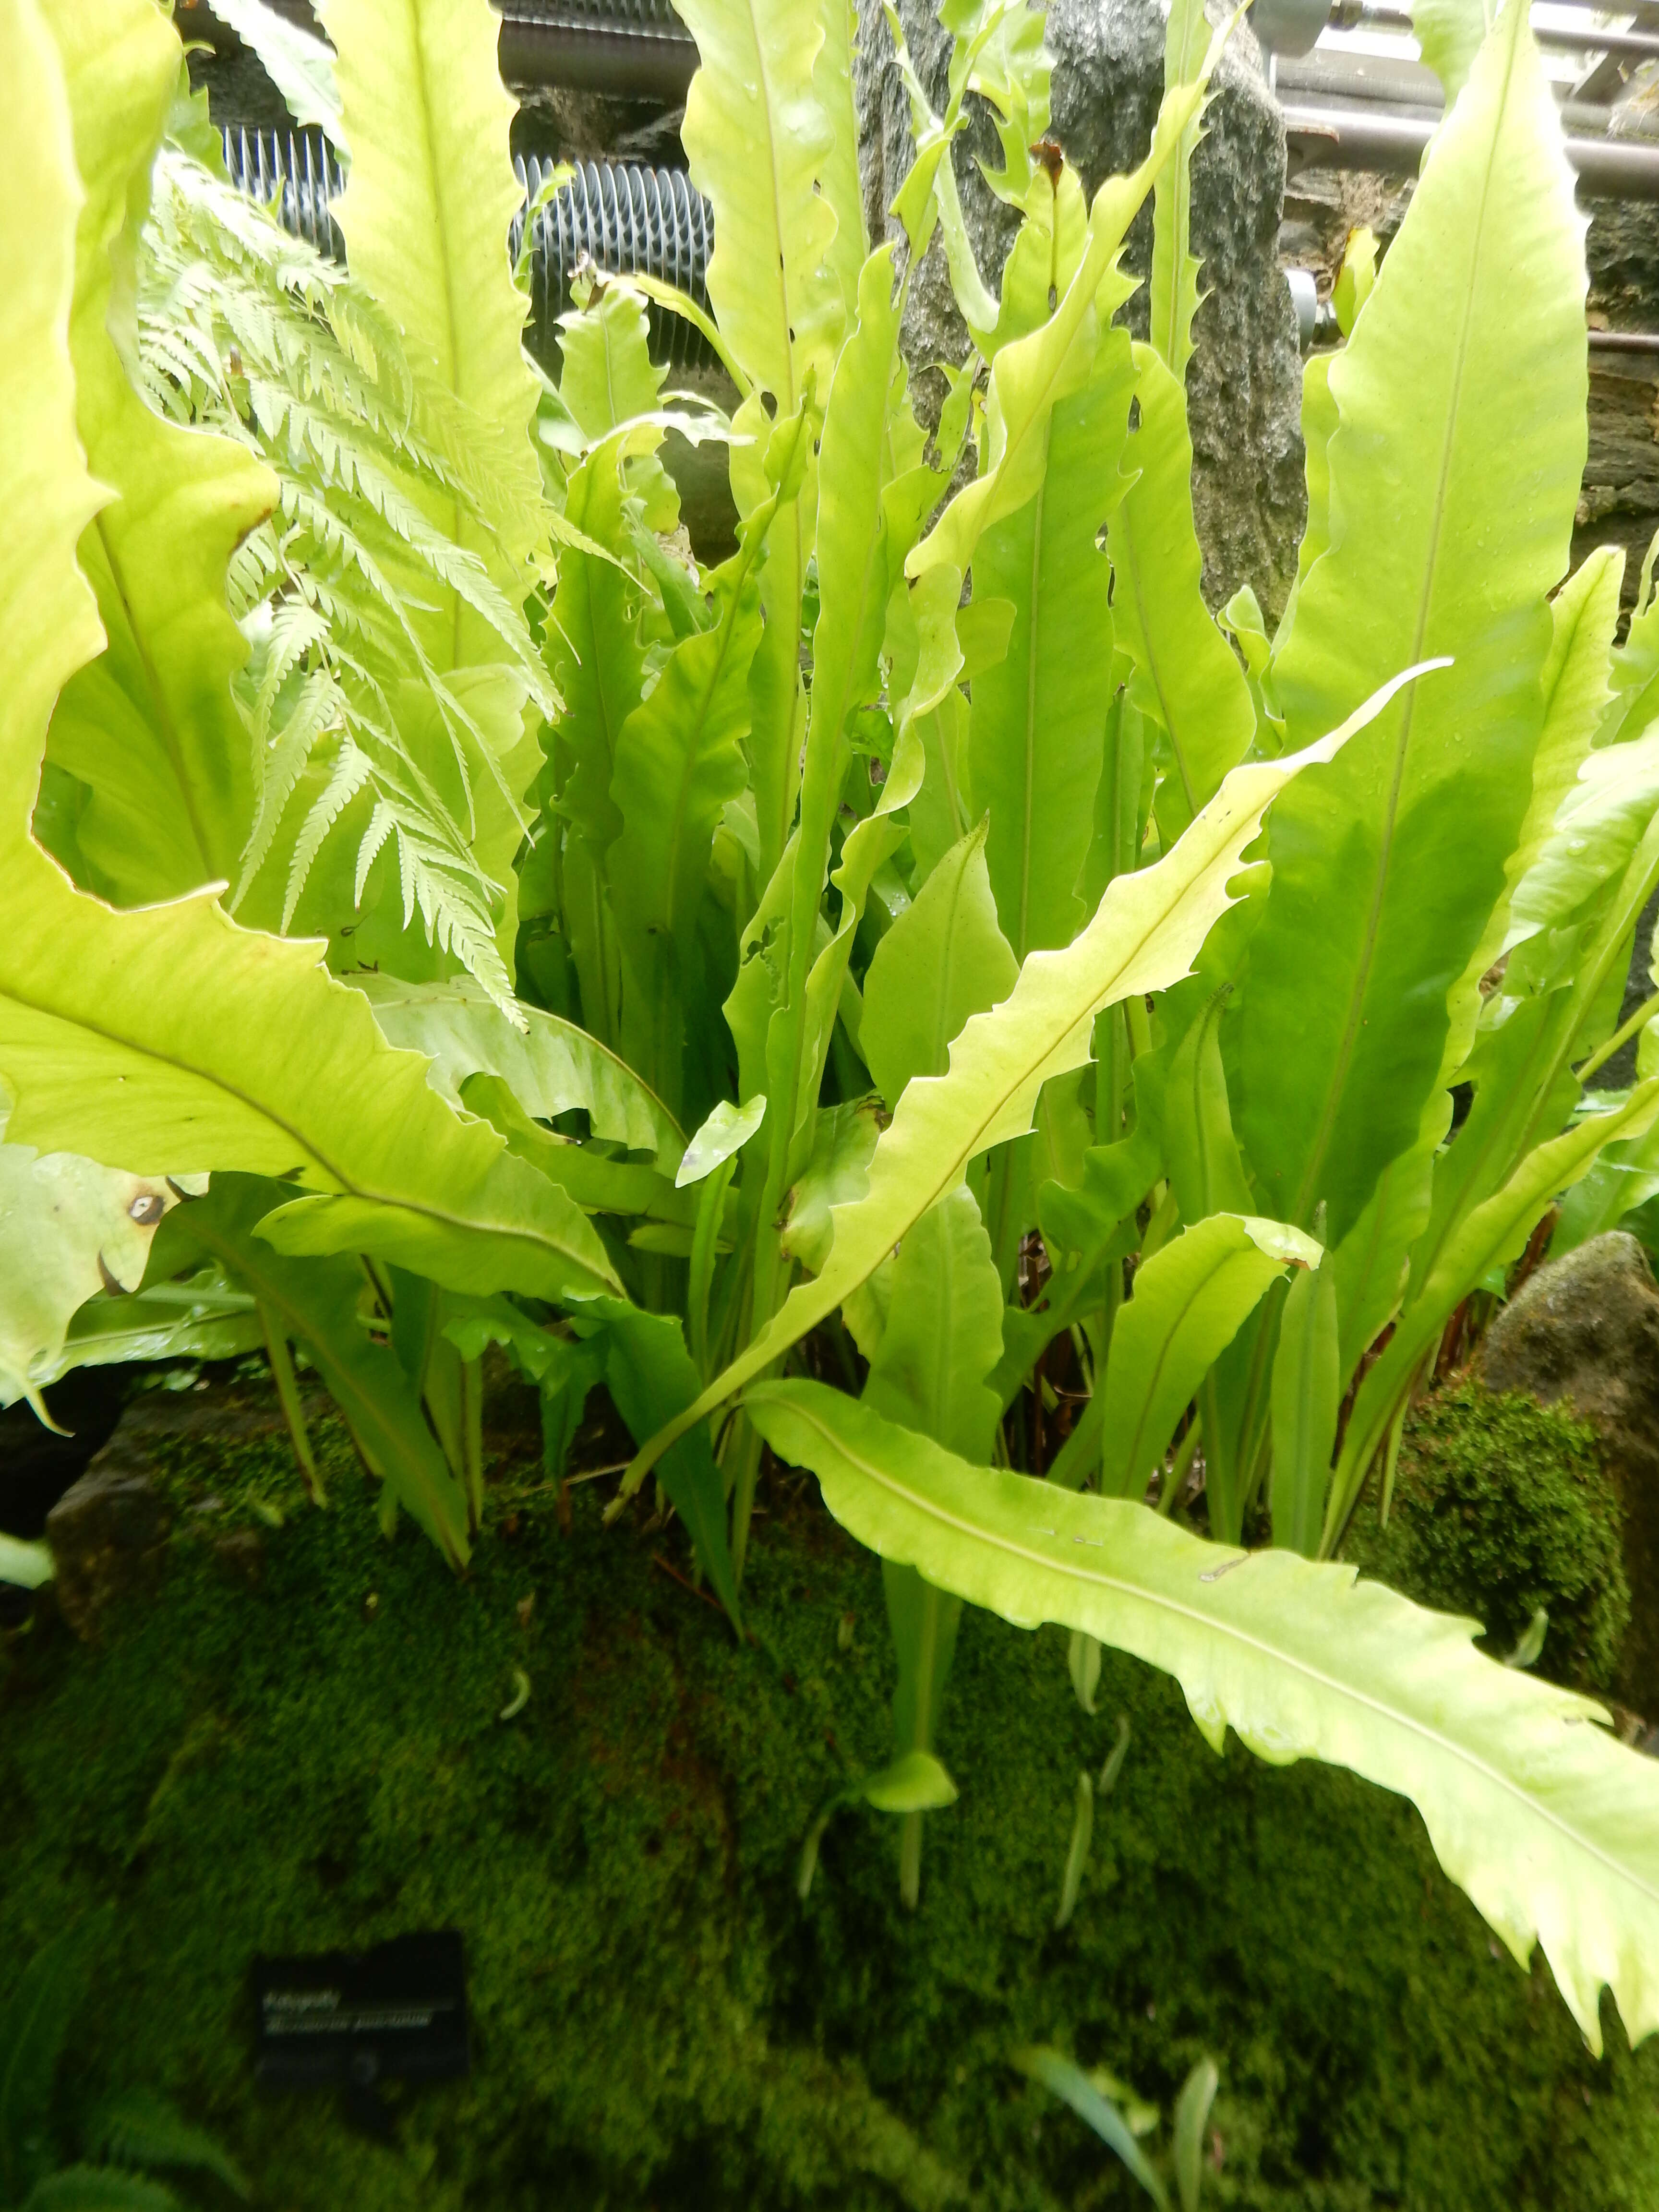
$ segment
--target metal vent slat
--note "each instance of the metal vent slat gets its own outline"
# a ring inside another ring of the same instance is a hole
[[[549,364],[556,357],[558,319],[571,305],[571,281],[585,262],[601,272],[647,274],[683,290],[707,309],[706,272],[713,246],[713,210],[683,171],[589,161],[536,215],[532,239],[529,343],[539,359]],[[239,189],[273,207],[285,228],[336,259],[345,259],[344,241],[333,210],[344,188],[338,165],[317,133],[278,134],[226,130],[222,137],[228,170]],[[653,359],[673,370],[707,366],[714,359],[707,342],[684,318],[653,306],[649,309]],[[553,165],[533,156],[514,163],[526,208],[536,200]],[[525,222],[522,211],[514,222],[508,250],[516,258]],[[631,0],[646,10],[653,0]]]

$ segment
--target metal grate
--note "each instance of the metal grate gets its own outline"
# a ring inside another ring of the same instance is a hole
[[[668,0],[494,0],[498,10],[507,21],[562,27],[601,28],[619,34],[656,34],[691,44],[691,37]]]
[[[570,281],[584,258],[603,271],[648,274],[687,293],[707,309],[706,271],[713,244],[713,210],[684,172],[628,165],[585,163],[538,216],[532,264],[532,303],[536,349],[545,361],[556,345],[556,319],[570,304]],[[653,358],[674,368],[709,365],[713,349],[684,317],[651,307]],[[528,204],[538,194],[552,165],[534,157],[514,164]],[[515,224],[512,247],[516,254],[520,233]]]
[[[264,204],[276,203],[275,210],[283,227],[331,258],[344,260],[344,240],[331,211],[343,188],[339,166],[319,134],[307,132],[282,134],[228,129],[222,134],[225,160],[232,181],[243,193]]]
[[[535,218],[531,265],[531,315],[526,340],[544,363],[556,357],[558,318],[571,305],[571,281],[584,261],[601,271],[649,274],[687,293],[707,309],[706,271],[713,244],[713,210],[684,172],[631,165],[590,162],[582,164]],[[333,210],[344,188],[339,167],[317,134],[225,131],[223,139],[227,167],[237,188],[272,206],[284,227],[335,259],[345,260],[344,240]],[[684,318],[653,306],[649,309],[653,358],[674,370],[711,365],[715,356],[705,339]],[[514,164],[527,205],[538,196],[553,166],[535,157]],[[508,250],[516,258],[522,235],[523,213],[514,222]],[[653,0],[632,0],[647,9]]]

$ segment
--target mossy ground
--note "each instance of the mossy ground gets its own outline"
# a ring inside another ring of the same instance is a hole
[[[1083,2125],[1010,2069],[1010,2050],[1040,2039],[1110,2069],[1164,2109],[1201,2051],[1222,2069],[1206,2204],[1300,2212],[1606,2212],[1659,2206],[1659,2057],[1587,2055],[1542,1966],[1522,1974],[1436,1868],[1412,1810],[1346,1775],[1209,1753],[1164,1680],[1109,1654],[1092,1719],[1069,1687],[1064,1637],[965,1619],[940,1744],[961,1802],[928,1820],[920,1911],[898,1905],[896,1825],[871,1812],[837,1816],[807,1904],[794,1891],[800,1839],[830,1793],[888,1756],[891,1674],[878,1567],[841,1537],[805,1483],[773,1482],[746,1584],[750,1642],[669,1571],[684,1565],[676,1532],[599,1526],[599,1485],[575,1489],[568,1523],[526,1473],[461,1582],[407,1525],[387,1544],[343,1438],[324,1431],[331,1510],[305,1508],[279,1436],[265,1431],[230,1447],[200,1437],[162,1453],[182,1522],[161,1595],[129,1609],[95,1650],[43,1620],[0,1659],[0,1955],[16,1962],[89,1905],[114,1899],[118,1918],[63,2078],[66,2102],[124,2083],[161,2087],[220,2133],[279,2212],[860,2212],[954,2205],[1035,2212],[1145,2202]],[[351,2135],[331,2097],[264,2099],[252,2088],[247,1966],[255,1953],[354,1946],[433,1924],[459,1927],[468,1944],[475,2050],[471,2079],[398,2098],[397,2149]],[[1134,1733],[1068,1929],[1052,1928],[1080,1767],[1099,1767],[1123,1712]],[[264,1578],[251,1590],[209,1539],[234,1522],[265,1527]],[[503,1722],[520,1668],[531,1699]]]

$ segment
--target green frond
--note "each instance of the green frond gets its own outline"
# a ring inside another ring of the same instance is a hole
[[[282,921],[283,933],[289,928],[303,889],[325,838],[353,797],[371,781],[368,760],[349,737],[342,737],[327,785],[306,817],[290,860]]]
[[[450,681],[430,660],[422,640],[434,605],[457,599],[492,637],[504,693],[544,715],[557,708],[541,656],[520,612],[493,579],[487,548],[524,540],[526,523],[501,462],[501,434],[413,366],[389,317],[352,279],[179,147],[159,156],[140,287],[141,375],[158,410],[236,438],[277,475],[277,511],[237,549],[229,578],[231,601],[252,652],[236,690],[254,756],[254,808],[232,905],[254,904],[288,930],[331,834],[361,795],[372,802],[352,866],[330,866],[322,915],[312,899],[307,921],[336,930],[349,919],[343,902],[398,898],[405,931],[418,916],[428,945],[460,960],[495,998],[511,997],[496,933],[508,893],[501,851],[523,830],[524,793],[511,787],[496,716],[486,730],[471,690]],[[432,520],[438,514],[465,516],[465,545]],[[494,827],[490,857],[477,849],[486,817]],[[376,870],[374,861],[389,851],[396,880]]]

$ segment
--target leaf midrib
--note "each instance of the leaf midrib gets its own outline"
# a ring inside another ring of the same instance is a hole
[[[1139,1465],[1145,1460],[1145,1437],[1164,1375],[1172,1356],[1178,1334],[1212,1292],[1219,1292],[1239,1261],[1248,1261],[1253,1251],[1264,1260],[1271,1260],[1247,1235],[1243,1243],[1224,1249],[1212,1267],[1197,1278],[1180,1297],[1171,1323],[1164,1332],[1146,1374],[1138,1411],[1127,1449],[1121,1455],[1114,1455],[1120,1478],[1133,1482]],[[1109,1355],[1106,1382],[1109,1394],[1113,1376]],[[1133,1352],[1127,1334],[1121,1339],[1115,1334],[1114,1343],[1123,1342]],[[1124,1319],[1133,1310],[1133,1295],[1124,1310]],[[1133,1499],[1133,1489],[1115,1494]],[[1103,1404],[1103,1423],[1109,1409]],[[1252,1308],[1240,1319],[1240,1328]],[[1122,1374],[1123,1362],[1119,1362],[1118,1373]]]
[[[1401,704],[1400,728],[1372,894],[1344,1029],[1297,1200],[1290,1218],[1297,1226],[1305,1225],[1332,1140],[1364,1020],[1362,1012],[1376,956],[1382,908],[1387,891],[1416,702],[1415,686],[1410,686]],[[1467,368],[1494,171],[1507,125],[1516,54],[1512,44],[1506,52],[1497,118],[1486,147],[1479,208],[1454,352],[1447,434],[1443,442],[1431,516],[1430,547],[1407,666],[1423,660],[1425,633],[1439,566],[1452,457],[1457,445],[1462,391]]]
[[[1227,1640],[1376,1718],[1382,1724],[1416,1736],[1443,1756],[1474,1771],[1659,1908],[1659,1888],[1613,1857],[1484,1758],[1416,1719],[1249,1631],[1134,1582],[1048,1556],[949,1510],[927,1496],[908,1488],[865,1457],[797,1398],[778,1401],[811,1427],[858,1473],[901,1503],[967,1540],[995,1547],[1039,1569],[1165,1612],[1204,1632]],[[1249,1552],[1235,1552],[1240,1565],[1249,1562]]]
[[[910,1211],[902,1226],[907,1229],[952,1182],[963,1165],[981,1146],[975,1141],[1006,1109],[1011,1097],[1030,1079],[1032,1068],[1048,1058],[1060,1041],[1084,1017],[1080,1010],[1074,1012],[1064,1029],[1049,1029],[1048,1043],[1040,1053],[1025,1055],[1021,1068],[994,1096],[991,1103],[977,1114],[969,1139],[954,1147],[949,1165],[933,1182],[926,1199]],[[1188,878],[1172,901],[1156,910],[1140,935],[1121,956],[1104,994],[1079,994],[1081,1008],[1116,1003],[1126,993],[1113,994],[1122,976],[1143,954],[1148,943],[1178,912],[1184,900],[1207,882],[1223,852],[1228,849],[1230,839],[1220,842],[1215,853]],[[834,1273],[834,1248],[817,1281],[820,1286],[831,1279]],[[1270,802],[1265,799],[1261,809],[1245,810],[1246,816],[1258,816]],[[806,1293],[809,1287],[804,1285],[792,1297]],[[882,1158],[878,1143],[876,1161]],[[840,1292],[830,1304],[839,1303]]]
[[[772,174],[772,228],[777,247],[777,285],[781,312],[781,349],[787,390],[775,396],[782,414],[794,413],[797,404],[790,292],[790,272],[784,214],[786,183],[774,118],[772,71],[756,0],[749,0],[747,12],[761,83],[768,164]]]
[[[1155,643],[1155,624],[1149,617],[1145,566],[1137,550],[1134,522],[1137,504],[1133,494],[1138,486],[1132,486],[1120,505],[1121,539],[1127,539],[1128,561],[1115,567],[1128,568],[1136,621],[1145,654],[1144,667],[1156,693],[1159,714],[1178,769],[1189,816],[1199,811],[1197,799],[1177,722],[1185,719],[1171,712],[1161,659]]]
[[[454,271],[434,143],[434,112],[417,0],[406,0],[404,11],[420,124],[420,155],[433,215],[432,235],[437,257],[444,331],[444,371],[448,388],[464,400],[459,368],[462,349],[454,286]],[[452,586],[452,662],[461,665],[465,600]],[[459,495],[452,503],[452,538],[457,544],[464,543],[465,514]]]
[[[391,1195],[353,1180],[291,1121],[226,1079],[189,1060],[167,1055],[151,1046],[141,1045],[84,1017],[66,1015],[30,998],[11,983],[0,989],[0,1004],[9,1002],[45,1020],[65,1024],[143,1061],[198,1081],[238,1104],[293,1141],[305,1158],[334,1182],[338,1194],[392,1207],[448,1228],[501,1237],[538,1252],[552,1252],[591,1275],[587,1263],[551,1239],[513,1225],[482,1223],[407,1195]],[[16,1086],[25,1096],[28,1086]]]
[[[1031,559],[1028,598],[1028,629],[1023,764],[1021,871],[1016,957],[1023,963],[1029,948],[1029,917],[1033,838],[1033,798],[1036,738],[1038,675],[1041,645],[1041,617],[1045,546],[1044,531],[1048,465],[1052,452],[1053,412],[1051,409],[1044,423],[1042,472],[1035,497]]]
[[[130,638],[143,673],[154,727],[172,769],[176,790],[205,881],[220,874],[200,813],[195,781],[186,769],[177,720],[149,648],[145,630],[134,617],[133,604],[117,550],[109,536],[112,509],[106,506],[92,519],[113,589],[120,605]]]

